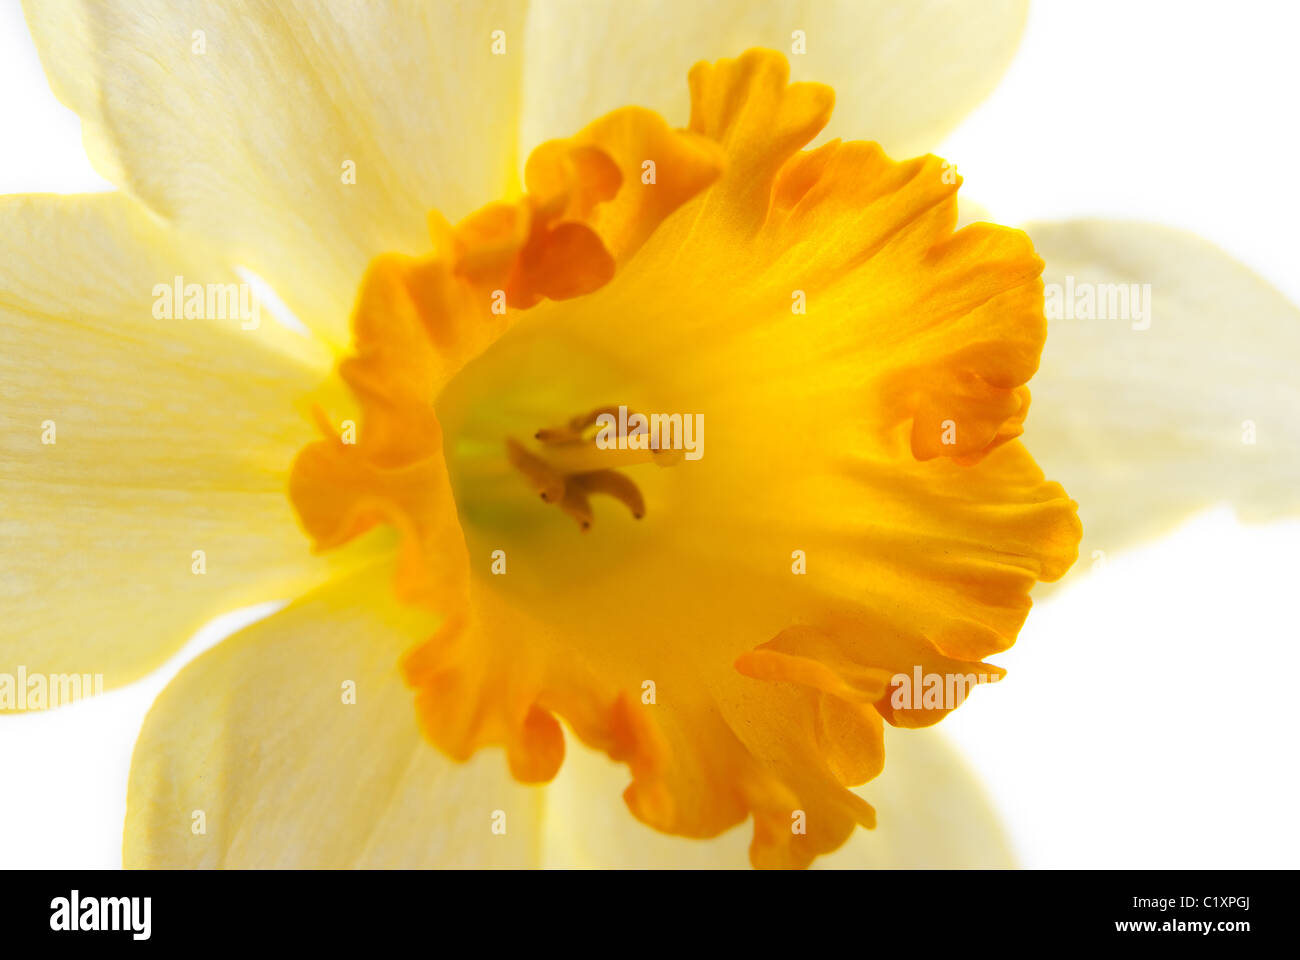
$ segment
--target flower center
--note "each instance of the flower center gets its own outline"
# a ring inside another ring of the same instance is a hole
[[[591,529],[603,498],[619,503],[634,520],[647,514],[648,492],[663,504],[658,473],[647,466],[669,467],[684,458],[678,444],[649,435],[646,416],[637,416],[635,404],[592,404],[610,396],[652,398],[652,386],[605,354],[576,346],[541,329],[547,324],[526,325],[511,332],[446,387],[435,406],[444,430],[444,450],[457,506],[467,533],[490,530],[496,537],[522,529],[537,531],[556,515],[564,515],[582,531]]]
[[[425,736],[455,760],[500,745],[516,778],[536,783],[553,777],[566,751],[562,718],[581,740],[629,766],[628,808],[652,827],[689,836],[713,836],[752,815],[756,865],[802,865],[875,820],[871,806],[846,788],[873,778],[883,766],[882,725],[927,726],[950,708],[894,704],[888,688],[893,675],[993,673],[980,659],[1008,648],[1025,618],[1031,582],[1063,575],[1080,538],[1074,506],[1017,442],[1043,337],[1041,264],[1023,234],[982,223],[955,232],[956,184],[942,177],[937,157],[894,164],[876,144],[834,141],[800,153],[830,116],[831,90],[790,83],[780,55],[757,51],[691,71],[691,128],[675,131],[646,110],[616,110],[569,140],[544,143],[527,161],[524,198],[489,205],[454,226],[431,216],[433,255],[380,255],[366,272],[353,316],[354,349],[339,367],[360,411],[355,437],[326,435],[300,452],[290,476],[290,497],[317,550],[335,547],[381,523],[401,532],[394,591],[442,618],[436,632],[407,652],[400,664]],[[636,436],[623,411],[686,419],[709,426],[710,449],[664,450]]]
[[[598,494],[609,496],[623,503],[637,520],[645,515],[645,502],[641,491],[629,477],[615,469],[601,465],[609,462],[609,451],[596,445],[596,426],[602,419],[618,417],[619,407],[607,406],[571,418],[561,426],[540,428],[533,437],[546,449],[540,454],[531,452],[512,437],[506,440],[507,456],[510,462],[537,491],[544,502],[555,504],[585,531],[592,523],[591,497]],[[666,450],[630,450],[632,458],[619,458],[627,464],[665,459]],[[626,442],[628,434],[625,417],[620,427],[619,438]]]

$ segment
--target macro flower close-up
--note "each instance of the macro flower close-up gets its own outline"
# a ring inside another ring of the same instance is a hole
[[[1248,520],[1278,520],[1294,512],[1296,387],[1281,366],[1300,329],[1287,298],[1189,233],[1099,218],[1004,226],[950,160],[931,153],[997,86],[1026,30],[1027,3],[870,2],[709,3],[165,0],[24,0],[13,43],[33,50],[105,190],[13,193],[0,198],[0,481],[3,485],[0,674],[0,749],[37,737],[59,716],[72,737],[95,725],[86,709],[154,683],[125,768],[121,864],[146,868],[651,867],[1010,867],[1019,858],[975,765],[932,726],[1009,694],[1009,675],[1041,698],[1016,723],[1068,733],[1111,706],[1098,650],[1058,645],[1057,665],[1037,672],[1008,659],[1038,597],[1069,604],[1072,584],[1207,507],[1228,501]],[[1112,782],[1080,760],[1081,789]],[[197,654],[190,640],[229,613]],[[1063,670],[1097,695],[1065,693]]]

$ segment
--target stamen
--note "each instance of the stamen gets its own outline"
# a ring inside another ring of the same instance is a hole
[[[507,458],[537,489],[543,501],[550,503],[562,501],[565,493],[565,478],[543,460],[525,449],[512,438],[506,438]]]
[[[620,407],[609,404],[571,418],[564,425],[539,429],[533,436],[545,447],[540,453],[530,452],[512,437],[506,440],[508,459],[539,492],[543,501],[554,504],[577,521],[582,530],[589,530],[592,520],[590,496],[598,494],[612,497],[625,505],[636,520],[644,517],[646,509],[643,495],[635,483],[617,469],[647,463],[670,466],[682,460],[682,450],[599,448],[590,430],[602,415],[618,416]]]
[[[592,515],[589,501],[586,495],[576,483],[567,483],[563,498],[559,502],[560,509],[577,521],[584,532],[590,528],[592,520]]]
[[[620,409],[616,406],[608,405],[595,409],[584,415],[579,415],[571,418],[568,425],[571,430],[581,434],[587,427],[594,426],[602,415],[612,416],[617,419]]]
[[[584,442],[582,436],[574,432],[566,426],[557,428],[543,428],[538,430],[534,436],[540,442],[550,445],[558,445],[580,443]]]
[[[661,461],[663,454],[675,453],[677,451],[665,451],[625,449],[602,449],[590,441],[579,444],[559,445],[548,447],[545,452],[546,461],[563,474],[585,473],[606,469],[618,469]]]
[[[541,428],[536,433],[534,438],[549,445],[577,444],[585,442],[584,433],[588,428],[595,425],[601,415],[618,416],[618,406],[604,406],[593,410],[586,414],[574,416],[564,426]]]
[[[645,512],[644,499],[639,489],[631,479],[616,471],[609,469],[576,475],[569,478],[569,486],[576,486],[586,494],[602,494],[610,496],[618,500],[628,507],[634,518],[641,519]]]

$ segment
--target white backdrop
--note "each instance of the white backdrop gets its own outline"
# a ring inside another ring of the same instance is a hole
[[[1112,557],[1103,571],[1072,573],[1070,585],[1038,604],[1014,649],[996,659],[1011,675],[991,691],[981,691],[942,725],[986,782],[1026,867],[1300,866],[1294,701],[1300,664],[1296,603],[1300,521],[1246,528],[1222,506],[1192,519],[1164,540]],[[1034,7],[1020,52],[998,90],[937,151],[959,165],[966,193],[1003,223],[1086,215],[1151,220],[1190,229],[1219,245],[1300,302],[1300,189],[1297,184],[1300,3],[1200,4],[1122,0],[1044,0]],[[244,611],[208,625],[166,668],[139,684],[55,712],[0,718],[0,867],[119,867],[127,772],[134,738],[153,697],[186,661],[252,615]],[[54,99],[44,80],[16,0],[0,0],[0,192],[108,190],[83,157],[77,119]]]

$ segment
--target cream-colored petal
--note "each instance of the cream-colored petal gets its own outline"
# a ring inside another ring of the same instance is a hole
[[[1084,531],[1081,568],[1139,540],[1161,534],[1192,512],[1219,502],[1231,502],[1244,520],[1265,520],[1300,509],[1300,387],[1294,366],[1300,354],[1300,310],[1270,285],[1206,241],[1186,232],[1150,224],[1108,221],[1071,221],[1026,227],[1046,265],[1048,335],[1024,437],[1047,475],[1063,483],[1077,501]],[[1062,303],[1074,301],[1076,318],[1052,318],[1053,284],[1058,284]],[[1110,319],[1078,319],[1087,289]],[[1097,287],[1103,284],[1138,284],[1125,316],[1120,291]],[[1144,285],[1149,285],[1149,319],[1141,310]]]
[[[231,636],[186,667],[155,702],[136,744],[129,784],[123,858],[127,867],[202,867],[263,868],[532,866],[540,860],[543,789],[514,783],[498,750],[486,750],[464,765],[453,762],[420,738],[411,694],[403,685],[395,663],[409,643],[435,629],[437,621],[415,608],[398,605],[391,599],[391,570],[386,563],[322,587],[282,611]]]
[[[87,150],[100,173],[178,223],[208,233],[239,263],[267,279],[300,317],[338,345],[345,344],[349,311],[366,262],[383,251],[424,252],[428,247],[426,216],[432,207],[455,219],[507,190],[517,177],[516,116],[523,41],[522,2],[360,3],[342,0],[265,3],[248,0],[138,0],[129,4],[104,4],[94,0],[28,0],[26,15],[56,94],[82,117]],[[494,30],[505,31],[506,54],[492,54]],[[348,164],[355,165],[355,183],[348,183]]]
[[[887,764],[881,776],[855,791],[877,808],[877,829],[855,831],[842,848],[817,860],[815,866],[830,869],[1011,867],[1015,863],[1006,835],[991,804],[965,763],[938,729],[900,730],[886,729]],[[565,764],[548,789],[545,828],[545,862],[547,866],[617,868],[749,868],[750,829],[742,825],[708,841],[657,833],[634,819],[624,804],[608,802],[628,780],[626,768],[579,744],[570,736]]]
[[[836,109],[824,136],[876,140],[896,159],[926,153],[993,89],[1017,49],[1026,16],[1027,0],[997,0],[976,5],[952,0],[795,0],[767,3],[739,0],[664,2],[660,0],[537,0],[530,6],[524,71],[523,146],[528,150],[545,139],[566,135],[594,117],[623,104],[640,104],[662,113],[672,124],[685,125],[690,105],[681,79],[695,62],[736,56],[751,46],[767,47],[785,53],[791,62],[791,79],[824,82],[836,90]],[[802,31],[805,53],[798,53],[796,31]]]
[[[159,664],[209,618],[239,605],[279,598],[324,576],[326,560],[312,558],[286,500],[286,472],[293,455],[316,431],[295,404],[329,372],[327,352],[262,315],[257,329],[243,330],[241,320],[159,319],[154,317],[154,285],[239,282],[237,276],[156,223],[142,207],[121,194],[11,196],[0,200],[0,610],[0,672],[102,673],[107,687],[131,681]],[[206,573],[195,573],[199,550]]]

